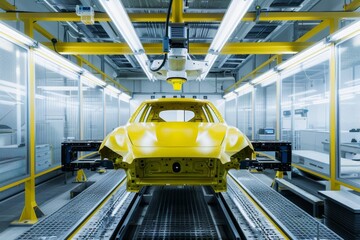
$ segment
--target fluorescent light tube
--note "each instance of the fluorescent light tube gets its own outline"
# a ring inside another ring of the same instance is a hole
[[[359,93],[360,91],[360,85],[358,85],[356,86],[348,87],[339,89],[339,94],[342,95],[352,93],[352,94],[357,93]]]
[[[223,18],[216,34],[210,46],[210,51],[212,52],[219,53],[222,49],[225,44],[228,40],[231,35],[234,31],[253,2],[253,0],[232,0]]]
[[[106,86],[106,83],[102,80],[98,78],[89,72],[87,71],[86,71],[80,76],[91,82],[92,83],[93,83],[99,86],[104,87]]]
[[[114,93],[119,94],[121,93],[121,91],[113,86],[109,85],[107,85],[105,89]]]
[[[58,79],[65,77],[69,80],[79,81],[78,80],[79,76],[79,72],[77,71],[71,70],[67,68],[65,68],[61,65],[54,63],[47,58],[44,58],[44,57],[37,54],[35,54],[35,63],[43,68],[44,68],[48,70],[59,74]],[[78,71],[80,69],[79,67]]]
[[[297,74],[303,74],[306,70],[311,68],[320,64],[329,64],[330,56],[330,51],[323,50],[322,53],[312,56],[312,58],[311,59],[307,58],[307,61],[304,61],[300,60],[297,65],[294,65],[290,68],[285,69],[280,72],[281,78],[284,79],[293,76]]]
[[[1,36],[13,42],[19,42],[28,46],[33,46],[37,42],[24,34],[5,24],[4,23],[0,22],[0,36]]]
[[[38,86],[37,88],[41,89],[45,91],[78,91],[79,89],[79,87],[77,86]],[[86,90],[87,88],[84,89],[84,86],[83,89],[84,90]]]
[[[234,31],[253,2],[253,0],[232,0],[223,18],[215,36],[210,46],[209,51],[204,60],[209,63],[205,70],[200,76],[200,80],[204,80],[207,75],[212,67],[217,58],[217,56],[221,51],[224,46]]]
[[[112,20],[116,27],[131,49],[134,52],[135,56],[141,67],[149,79],[149,80],[153,81],[155,76],[151,73],[147,64],[148,60],[146,55],[142,44],[139,39],[127,13],[120,0],[100,0],[101,4],[109,16]]]
[[[292,57],[284,62],[278,65],[277,68],[277,69],[281,71],[288,67],[301,62],[313,55],[318,54],[322,52],[327,49],[327,47],[329,44],[324,41],[321,41],[317,43],[308,48]]]
[[[216,55],[211,54],[207,54],[204,60],[207,64],[206,68],[205,69],[201,75],[200,77],[200,81],[205,79],[205,78],[209,72],[212,66],[215,62],[218,56]]]
[[[1,41],[0,48],[6,51],[10,52],[14,52],[15,50],[15,44],[11,42],[11,39],[10,41],[4,40],[6,41]]]
[[[261,83],[261,87],[266,87],[274,83],[279,79],[277,78],[279,77],[275,76],[271,78],[269,78],[266,80],[262,82]]]
[[[4,105],[13,106],[17,104],[17,103],[13,101],[1,100],[0,101],[0,105]],[[21,102],[20,104],[22,104]]]
[[[123,37],[134,53],[141,51],[143,51],[143,47],[138,37],[127,13],[120,0],[100,0],[100,2],[103,7]]]
[[[360,30],[360,21],[357,21],[339,30],[333,34],[329,36],[329,40],[332,41],[338,41],[346,37],[355,34],[353,33],[358,33]]]
[[[260,83],[270,78],[271,78],[275,77],[276,71],[275,73],[274,69],[271,69],[266,72],[255,78],[251,81],[251,84],[255,85]]]
[[[84,70],[83,69],[71,61],[62,56],[46,47],[40,44],[39,45],[37,48],[34,48],[35,52],[41,56],[51,61],[57,65],[68,68],[70,70],[80,73]]]
[[[238,96],[237,95],[233,90],[232,92],[230,92],[224,95],[223,98],[225,98],[225,101],[229,101],[234,99]]]
[[[57,97],[64,98],[68,98],[71,96],[67,95],[58,93],[51,91],[46,91],[46,94],[49,94]],[[51,99],[55,101],[59,101],[59,99],[57,98],[51,98],[47,97],[47,99]]]
[[[313,89],[308,90],[304,91],[289,95],[289,97],[292,97],[301,96],[317,92],[317,90]]]
[[[120,92],[119,99],[125,102],[129,102],[132,97],[122,92],[121,94]]]
[[[249,83],[247,83],[241,86],[236,89],[235,88],[235,92],[239,93],[236,95],[240,96],[244,95],[252,91],[253,90],[253,86]]]

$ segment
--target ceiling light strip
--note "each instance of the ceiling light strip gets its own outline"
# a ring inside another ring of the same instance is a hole
[[[216,60],[218,55],[236,28],[239,24],[246,13],[252,4],[254,0],[232,0],[225,14],[217,32],[211,44],[209,49],[209,53],[206,55],[205,60],[210,60],[207,67],[201,75],[200,80],[204,79],[212,67]]]
[[[153,80],[154,78],[152,74],[149,70],[147,65],[148,59],[146,55],[142,44],[139,39],[127,13],[124,7],[121,2],[122,1],[116,0],[99,0],[102,6],[110,17],[112,21],[127,43],[135,55],[135,57],[139,63],[141,67],[149,79],[149,80]]]

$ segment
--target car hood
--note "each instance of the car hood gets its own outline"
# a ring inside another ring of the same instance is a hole
[[[130,140],[133,145],[139,147],[213,147],[221,145],[226,134],[227,126],[222,123],[200,123],[178,122],[168,122],[164,123],[134,123],[127,126],[127,132]]]

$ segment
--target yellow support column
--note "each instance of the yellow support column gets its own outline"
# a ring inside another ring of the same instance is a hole
[[[23,224],[33,224],[37,222],[39,216],[43,215],[38,207],[36,202],[35,189],[35,160],[36,162],[35,153],[36,146],[35,139],[35,69],[34,54],[31,49],[29,52],[28,66],[29,70],[29,85],[28,108],[29,134],[29,157],[28,155],[29,163],[29,179],[25,183],[25,202],[23,211],[18,222],[16,223]],[[25,26],[25,32],[28,36],[33,37],[33,20],[28,21],[24,22]]]
[[[280,108],[281,102],[281,79],[278,79],[276,82],[276,140],[279,141],[280,139],[280,134],[281,128],[280,130],[281,112],[281,106]],[[279,55],[277,57],[277,65],[279,65],[281,63],[282,57],[283,56]]]
[[[337,103],[337,88],[336,65],[336,61],[335,46],[333,43],[329,51],[331,51],[330,56],[330,64],[329,68],[330,74],[330,190],[340,190],[340,186],[337,182],[336,177],[338,165],[336,154],[337,150]],[[338,22],[335,20],[330,21],[330,34],[336,31],[338,27]]]
[[[87,182],[87,178],[85,173],[83,169],[79,169],[77,172],[77,176],[76,177],[75,182],[81,183],[82,182]]]
[[[182,23],[184,22],[183,13],[183,0],[172,0],[174,1],[172,7],[172,11],[171,22],[174,23]]]
[[[276,140],[278,141],[282,140],[280,138],[280,134],[281,128],[280,130],[281,112],[281,106],[280,108],[281,100],[281,81],[279,78],[276,82]],[[277,171],[276,174],[275,178],[283,178],[283,172],[281,171]],[[277,55],[277,65],[279,65],[282,61],[282,57],[281,55]]]

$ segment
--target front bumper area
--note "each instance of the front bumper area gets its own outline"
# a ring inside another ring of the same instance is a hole
[[[189,185],[193,186],[198,185],[204,185],[211,186],[215,192],[219,192],[226,191],[226,177],[228,169],[235,168],[239,168],[239,164],[234,161],[224,164],[223,165],[219,159],[209,158],[194,158],[184,157],[184,158],[177,157],[173,158],[142,158],[136,159],[126,167],[127,179],[127,190],[137,192],[144,186],[148,186],[155,185],[159,186],[174,185],[178,186]]]

